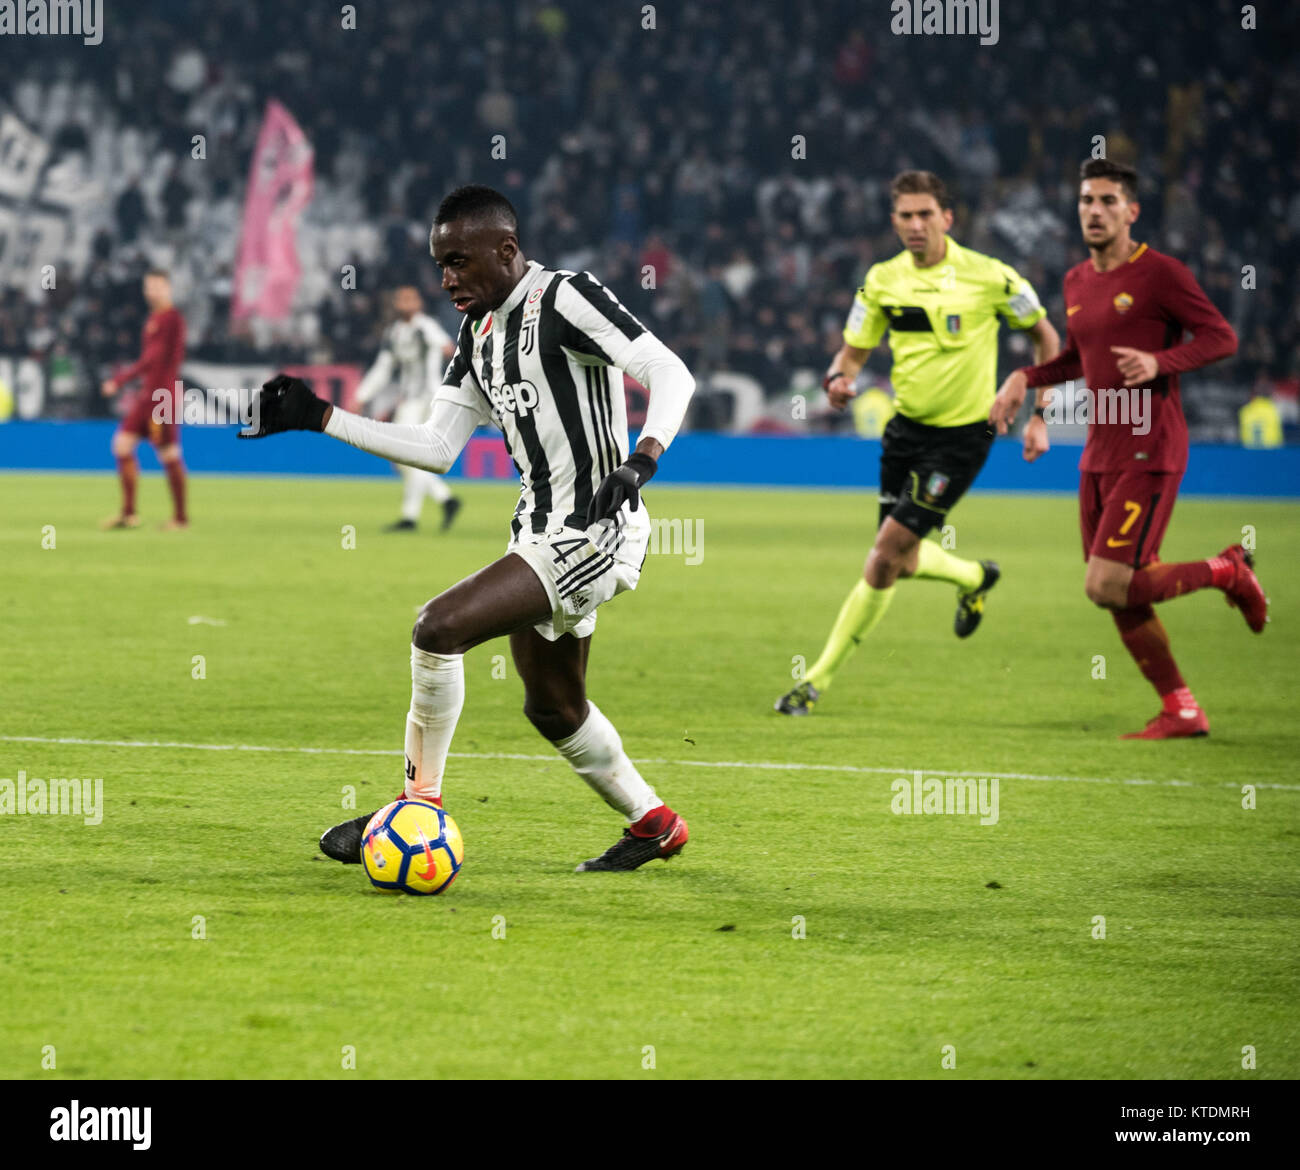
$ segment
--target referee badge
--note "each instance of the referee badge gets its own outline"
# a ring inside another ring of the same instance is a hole
[[[949,314],[946,319],[947,325],[947,329],[950,334],[956,334],[960,332],[961,326],[961,318],[960,314]]]
[[[925,490],[926,500],[934,500],[941,496],[949,484],[949,477],[941,472],[935,471],[928,478]]]

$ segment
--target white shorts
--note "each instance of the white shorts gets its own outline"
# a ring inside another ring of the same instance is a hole
[[[589,637],[596,627],[596,608],[619,593],[636,588],[647,550],[651,526],[643,500],[635,513],[625,505],[615,521],[601,521],[586,531],[560,525],[541,535],[522,531],[510,541],[506,551],[521,556],[535,572],[547,593],[552,609],[552,618],[533,627],[550,642],[570,633],[579,638]]]

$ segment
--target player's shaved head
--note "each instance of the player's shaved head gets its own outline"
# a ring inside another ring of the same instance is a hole
[[[440,203],[434,222],[435,227],[457,221],[473,221],[478,224],[489,225],[518,238],[518,219],[514,207],[504,195],[492,188],[484,185],[466,185],[453,190]]]
[[[430,251],[443,273],[442,284],[458,311],[477,319],[501,304],[522,276],[527,264],[519,247],[517,214],[508,199],[492,188],[480,185],[469,185],[455,189],[443,199],[436,214],[430,237]]]

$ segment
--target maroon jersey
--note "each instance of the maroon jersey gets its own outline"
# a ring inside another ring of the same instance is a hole
[[[115,381],[121,386],[139,376],[142,384],[139,398],[152,404],[154,391],[162,387],[175,396],[175,388],[184,356],[185,334],[184,319],[176,306],[150,314],[142,331],[142,352],[138,360],[116,376]],[[173,402],[174,409],[179,412],[181,404],[177,397]]]
[[[1067,319],[1067,344],[1053,360],[1024,369],[1030,388],[1081,378],[1095,396],[1105,389],[1128,389],[1111,346],[1129,347],[1154,354],[1159,372],[1149,389],[1149,431],[1138,435],[1131,419],[1098,418],[1096,397],[1080,468],[1093,473],[1133,470],[1180,472],[1187,468],[1188,434],[1180,397],[1179,374],[1219,360],[1236,352],[1237,336],[1182,263],[1143,244],[1123,263],[1107,272],[1098,272],[1090,259],[1073,267],[1064,278]],[[1193,340],[1183,343],[1184,332],[1192,332]]]

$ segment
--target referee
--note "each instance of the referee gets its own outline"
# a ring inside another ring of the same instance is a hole
[[[889,330],[896,412],[885,430],[882,443],[878,530],[862,576],[845,600],[822,653],[801,682],[775,703],[778,713],[807,716],[851,652],[885,615],[900,576],[946,580],[958,586],[957,636],[968,637],[980,623],[985,596],[1000,576],[996,562],[961,560],[924,536],[937,526],[976,479],[994,438],[987,417],[996,386],[999,318],[1032,336],[1036,363],[1055,357],[1060,341],[1031,285],[1005,263],[958,245],[947,234],[953,221],[950,198],[942,181],[929,171],[904,171],[891,182],[892,222],[905,251],[868,269],[844,329],[844,342],[822,382],[833,406],[840,410],[856,395],[852,386],[870,353]]]

